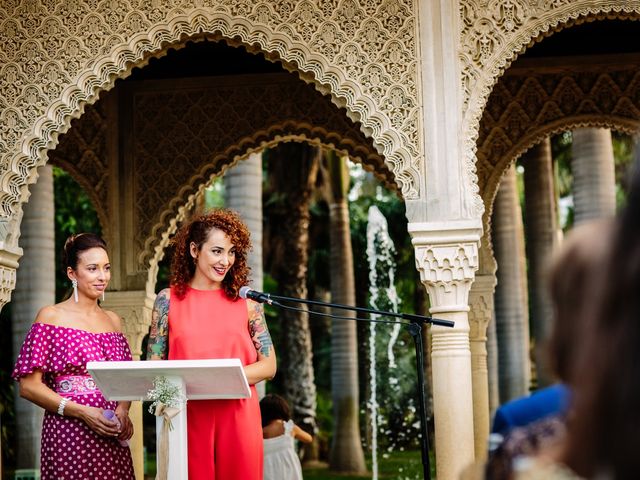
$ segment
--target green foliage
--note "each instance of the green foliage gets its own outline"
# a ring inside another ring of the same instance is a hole
[[[369,267],[366,253],[368,214],[369,208],[375,204],[387,220],[389,233],[395,247],[393,258],[395,264],[395,285],[400,302],[400,311],[407,313],[414,313],[420,310],[420,305],[416,305],[416,289],[422,288],[415,265],[414,251],[408,231],[404,203],[398,195],[383,188],[371,174],[359,176],[357,171],[353,177],[361,181],[353,185],[349,203],[353,246],[357,305],[369,305]],[[418,432],[411,426],[416,423],[414,401],[416,397],[415,352],[412,339],[405,328],[401,329],[394,351],[396,362],[395,369],[389,366],[387,347],[393,327],[389,325],[378,325],[376,329],[377,397],[380,407],[379,412],[385,423],[379,426],[381,430],[378,439],[381,448],[411,448],[417,446]],[[368,382],[368,338],[370,329],[367,325],[359,329],[360,357],[360,382]],[[378,278],[388,274],[388,266],[378,265]],[[382,310],[392,310],[392,305],[379,301],[377,307]],[[361,392],[369,392],[369,387],[363,384]],[[361,395],[363,409],[368,399]]]
[[[629,171],[633,163],[635,148],[635,144],[634,137],[620,132],[612,132],[613,150],[615,162],[616,196],[616,204],[618,211],[625,206],[628,193],[630,173]]]
[[[224,197],[225,193],[224,184],[222,177],[217,177],[205,188],[204,192],[205,200],[204,198],[205,207],[205,211],[213,208],[219,208],[224,206]]]
[[[378,461],[378,470],[380,479],[398,480],[406,480],[423,479],[423,469],[420,451],[412,450],[411,451],[397,452],[379,456]],[[332,472],[326,469],[312,468],[303,468],[303,475],[306,480],[367,480],[371,479],[371,473],[364,475],[343,475]],[[431,474],[431,478],[435,478],[435,462],[433,456],[430,458]],[[367,468],[371,470],[371,458],[367,456]]]
[[[356,288],[358,305],[368,305],[369,282],[368,277],[368,261],[366,255],[366,233],[369,207],[376,205],[387,220],[390,236],[396,248],[396,287],[405,313],[415,313],[417,307],[414,304],[415,290],[420,284],[418,273],[415,267],[414,251],[408,231],[408,223],[405,213],[404,201],[394,193],[384,189],[372,175],[367,173],[359,190],[364,193],[354,197],[350,194],[351,200],[349,205]]]

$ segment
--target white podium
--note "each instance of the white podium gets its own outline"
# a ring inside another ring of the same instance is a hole
[[[249,398],[251,393],[240,359],[210,359],[205,360],[137,361],[99,362],[88,362],[87,369],[106,399],[113,401],[137,401],[148,400],[147,393],[153,386],[153,382],[156,377],[163,377],[180,387],[184,398],[188,400],[201,399],[236,399]],[[172,421],[172,428],[169,433],[169,455],[168,478],[172,480],[186,480],[188,476],[187,447],[187,414],[185,405]],[[164,419],[157,416],[157,436],[161,432]]]

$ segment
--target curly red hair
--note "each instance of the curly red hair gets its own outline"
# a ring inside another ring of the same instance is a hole
[[[179,299],[184,297],[189,283],[195,274],[195,262],[190,253],[190,244],[195,242],[199,251],[206,241],[211,230],[216,229],[220,230],[226,234],[236,249],[235,262],[224,278],[222,285],[224,291],[228,298],[234,300],[238,298],[239,290],[242,286],[247,285],[250,269],[247,263],[247,255],[251,248],[250,233],[246,225],[236,212],[226,209],[215,209],[206,214],[200,215],[181,226],[174,239],[174,251],[171,266],[171,284]]]

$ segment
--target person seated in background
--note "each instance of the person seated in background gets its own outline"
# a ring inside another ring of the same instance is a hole
[[[562,383],[557,383],[550,386],[534,391],[531,395],[512,400],[502,405],[497,409],[495,414],[491,432],[495,434],[499,434],[503,436],[507,435],[512,429],[525,426],[552,415],[565,415],[569,405],[569,390],[567,386]]]
[[[569,425],[566,445],[556,458],[579,475],[588,478],[635,479],[640,476],[640,451],[638,439],[640,426],[640,325],[640,145],[636,145],[636,156],[627,204],[620,217],[613,238],[611,252],[604,267],[598,274],[597,297],[588,302],[587,317],[588,324],[575,371],[575,400]]]
[[[585,316],[591,305],[588,299],[593,297],[593,285],[608,253],[613,227],[612,220],[598,220],[577,226],[567,236],[552,261],[549,276],[550,299],[554,309],[554,321],[547,347],[548,359],[551,369],[560,382],[531,395],[505,404],[497,412],[493,430],[504,435],[502,442],[490,454],[485,474],[490,479],[510,479],[523,463],[543,450],[556,448],[566,437],[566,420],[571,408],[571,391],[574,383],[573,367],[585,328]]]
[[[625,480],[638,478],[640,471],[640,459],[637,436],[640,429],[640,308],[640,200],[640,151],[636,145],[635,169],[626,207],[614,225],[609,249],[602,264],[593,277],[589,293],[583,296],[580,314],[583,318],[574,356],[570,359],[569,370],[573,399],[567,422],[566,438],[552,448],[541,449],[526,461],[519,463],[512,478],[519,480],[531,480],[535,479],[562,480],[583,478]]]

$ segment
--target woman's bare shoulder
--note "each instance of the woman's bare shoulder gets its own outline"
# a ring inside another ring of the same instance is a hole
[[[121,333],[122,331],[122,325],[120,316],[116,313],[112,311],[108,310],[103,310],[105,314],[106,314],[110,321],[114,330],[115,331]]]
[[[55,305],[49,305],[41,308],[38,312],[35,319],[35,323],[39,323],[52,325],[56,326],[59,325],[62,318],[63,317],[64,307],[60,308],[62,304],[57,304]]]

